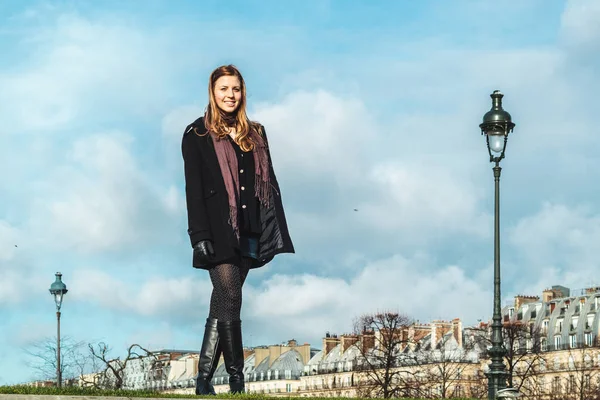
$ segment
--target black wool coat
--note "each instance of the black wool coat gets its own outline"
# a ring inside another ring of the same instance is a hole
[[[218,264],[239,258],[239,242],[232,227],[228,222],[229,216],[228,196],[211,136],[206,133],[203,116],[186,127],[182,141],[182,151],[184,163],[186,200],[188,217],[188,232],[192,246],[202,240],[211,240],[215,251],[214,261],[207,265],[192,265],[196,268],[209,269]],[[294,253],[294,247],[290,237],[282,203],[281,192],[274,171],[266,137],[263,126],[263,136],[267,145],[272,200],[269,207],[259,206],[261,232],[259,242],[258,259],[253,261],[251,268],[261,267],[273,259],[275,255],[282,253]]]

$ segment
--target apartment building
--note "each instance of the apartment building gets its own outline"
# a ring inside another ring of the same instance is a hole
[[[515,384],[520,386],[525,398],[546,399],[559,397],[576,398],[591,398],[600,391],[600,349],[598,337],[600,321],[598,310],[600,303],[600,287],[591,287],[573,291],[564,286],[556,285],[543,291],[541,297],[520,295],[515,297],[514,303],[503,308],[503,321],[505,326],[522,327],[525,333],[513,338],[512,351],[518,355],[514,374]]]
[[[512,369],[514,386],[519,386],[524,399],[546,399],[558,395],[586,397],[588,393],[600,390],[600,348],[598,338],[600,319],[597,314],[600,303],[600,288],[594,287],[573,291],[566,287],[557,285],[543,291],[541,296],[517,295],[512,303],[502,309],[505,331],[513,326],[522,327],[522,333],[511,344],[506,334],[505,341],[514,353]],[[323,397],[364,396],[369,387],[369,374],[365,359],[375,357],[382,352],[385,332],[366,330],[358,334],[325,334],[319,349],[291,340],[286,343],[245,349],[246,392],[274,396]],[[449,321],[417,322],[394,333],[400,350],[393,372],[411,375],[415,380],[405,384],[407,395],[458,397],[479,396],[486,390],[489,361],[486,352],[489,342],[490,323],[482,323],[474,327],[463,327],[459,318]],[[163,349],[146,356],[130,360],[123,374],[123,388],[128,389],[151,389],[171,393],[194,393],[199,351]],[[228,375],[221,359],[212,381],[218,393],[228,392]],[[80,378],[80,385],[99,380],[100,374],[90,374]],[[36,382],[31,385],[49,385],[49,382]]]

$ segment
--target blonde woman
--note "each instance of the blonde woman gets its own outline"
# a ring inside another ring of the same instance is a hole
[[[242,75],[235,66],[227,65],[213,71],[209,79],[209,102],[205,114],[186,128],[182,139],[188,220],[188,231],[193,249],[193,267],[208,270],[213,287],[200,356],[196,388],[196,395],[215,394],[210,382],[222,352],[229,378],[230,392],[235,393],[245,392],[243,370],[244,363],[241,324],[242,286],[250,269],[262,267],[280,253],[295,253],[288,230],[279,187],[273,168],[264,126],[249,120],[246,113],[246,88]]]

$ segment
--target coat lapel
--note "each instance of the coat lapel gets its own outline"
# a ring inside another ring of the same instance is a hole
[[[226,190],[223,178],[221,172],[214,145],[213,141],[210,134],[200,136],[196,135],[197,137],[197,143],[203,159],[208,166],[211,174],[213,177],[213,181],[216,187],[214,188],[218,191],[224,191]]]

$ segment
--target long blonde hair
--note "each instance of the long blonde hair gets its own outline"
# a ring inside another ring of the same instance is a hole
[[[239,70],[233,65],[225,65],[217,68],[212,72],[209,78],[208,92],[209,96],[209,103],[205,112],[204,123],[208,131],[212,131],[221,139],[225,137],[229,134],[229,127],[226,123],[223,117],[223,113],[216,104],[214,89],[215,84],[218,79],[223,76],[234,76],[239,79],[241,87],[241,98],[240,103],[235,113],[235,127],[237,134],[234,140],[244,152],[254,150],[255,144],[251,137],[252,131],[260,135],[260,124],[249,120],[246,111],[246,88],[244,80]]]

